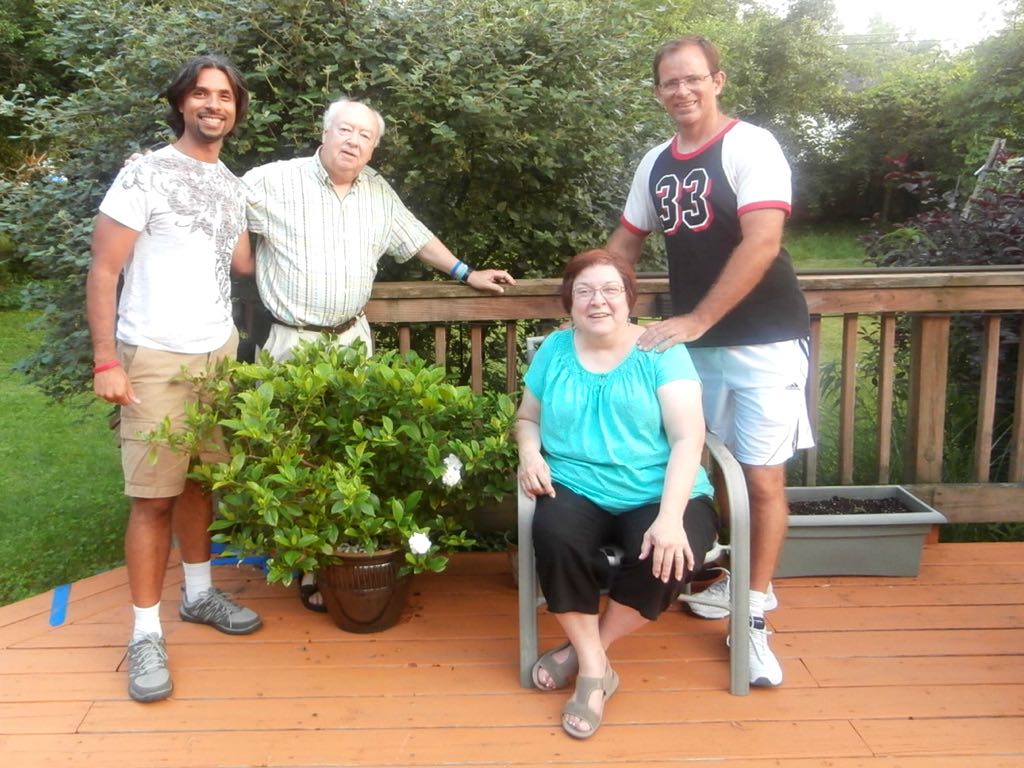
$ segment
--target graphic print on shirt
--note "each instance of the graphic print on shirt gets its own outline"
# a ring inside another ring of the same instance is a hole
[[[699,232],[708,229],[714,221],[714,211],[709,200],[712,190],[712,181],[705,168],[699,167],[690,170],[681,182],[677,174],[667,174],[662,176],[655,185],[655,192],[658,203],[658,214],[666,236],[675,235],[684,224],[690,231]]]
[[[174,218],[174,225],[194,232],[198,230],[211,240],[215,257],[214,270],[219,289],[218,298],[220,305],[230,317],[231,311],[230,269],[233,253],[244,225],[244,209],[240,202],[240,182],[220,165],[203,166],[184,158],[171,156],[150,159],[148,164],[140,162],[128,167],[121,182],[125,190],[135,187],[144,190],[152,189],[162,197]]]

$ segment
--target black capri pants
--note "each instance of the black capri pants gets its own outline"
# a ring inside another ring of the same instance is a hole
[[[610,598],[637,611],[647,619],[654,620],[671,605],[693,573],[687,570],[681,582],[672,577],[667,583],[653,576],[650,556],[640,561],[639,554],[644,534],[657,517],[661,503],[656,502],[617,514],[612,514],[561,484],[553,483],[557,497],[538,496],[533,523],[533,537],[539,583],[552,613],[576,612],[588,614],[598,614],[601,590],[608,584]],[[683,519],[685,531],[699,571],[718,534],[718,517],[708,496],[689,499]],[[613,543],[625,551],[621,565],[613,571],[609,585],[609,562],[599,547]]]

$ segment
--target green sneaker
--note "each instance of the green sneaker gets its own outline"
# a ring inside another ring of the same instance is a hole
[[[167,698],[172,691],[173,685],[167,665],[167,654],[163,637],[151,632],[128,646],[129,672],[129,694],[132,699],[141,702],[152,702]]]
[[[240,606],[218,588],[211,587],[200,595],[199,599],[192,603],[186,601],[185,589],[182,585],[179,614],[182,620],[190,622],[210,625],[222,632],[233,635],[242,635],[252,633],[262,625],[261,618],[253,610]]]

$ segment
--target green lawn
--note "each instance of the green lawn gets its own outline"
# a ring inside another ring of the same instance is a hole
[[[36,335],[27,328],[31,318],[24,312],[0,311],[0,530],[0,606],[113,567],[123,562],[123,532],[128,502],[123,495],[118,451],[107,423],[108,408],[101,404],[84,408],[93,398],[87,394],[70,406],[53,404],[10,367],[36,343]]]
[[[787,227],[784,238],[784,245],[789,252],[797,269],[853,269],[866,267],[864,250],[856,238],[866,230],[866,226],[854,224],[843,224],[832,226],[801,227],[797,226]]]

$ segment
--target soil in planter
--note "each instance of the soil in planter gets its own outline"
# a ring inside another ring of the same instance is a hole
[[[812,501],[790,502],[790,514],[799,515],[885,514],[890,513],[905,513],[910,511],[900,500],[891,497],[876,499],[858,499],[836,496],[830,498]]]

